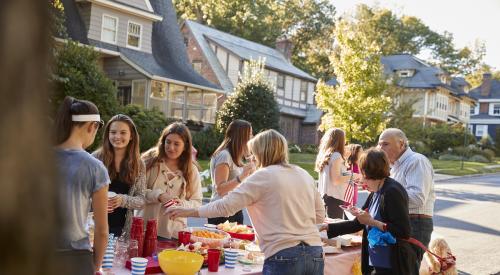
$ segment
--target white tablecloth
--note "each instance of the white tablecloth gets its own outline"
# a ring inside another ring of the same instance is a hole
[[[360,256],[361,252],[360,247],[352,248],[344,249],[344,252],[339,254],[327,254],[325,258],[325,264],[324,275],[351,275],[352,266],[355,262]],[[262,265],[251,266],[251,271],[243,271],[243,265],[239,264],[233,269],[226,269],[223,264],[219,268],[218,272],[208,272],[207,268],[203,268],[200,273],[204,275],[211,274],[237,275],[241,274],[250,275],[254,275],[261,274],[262,270]],[[112,274],[117,275],[127,275],[131,274],[130,270],[126,269],[125,267],[119,268],[112,268]],[[160,275],[161,273],[156,274],[151,275]]]

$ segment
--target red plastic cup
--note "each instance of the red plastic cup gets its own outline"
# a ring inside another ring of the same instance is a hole
[[[180,244],[186,245],[190,243],[191,232],[183,231],[179,231],[178,234],[178,239]]]
[[[208,256],[207,260],[208,264],[208,271],[211,272],[217,272],[219,267],[220,256],[220,252],[221,253],[219,249],[208,249]]]

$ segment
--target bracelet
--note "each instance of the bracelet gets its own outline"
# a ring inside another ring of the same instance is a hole
[[[239,176],[240,175],[236,176],[236,179],[238,183],[241,183],[242,182]]]

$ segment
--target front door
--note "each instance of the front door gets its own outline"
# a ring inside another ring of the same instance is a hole
[[[117,98],[120,104],[124,106],[130,104],[131,102],[131,86],[120,86],[119,88],[118,86]]]

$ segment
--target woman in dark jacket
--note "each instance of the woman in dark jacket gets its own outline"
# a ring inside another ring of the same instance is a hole
[[[408,242],[400,240],[409,238],[410,230],[408,207],[408,196],[406,191],[396,180],[389,178],[390,172],[389,161],[384,152],[379,149],[371,148],[360,156],[359,164],[362,176],[362,181],[371,193],[363,206],[363,210],[354,208],[348,209],[356,218],[351,221],[329,224],[327,233],[329,238],[344,234],[351,233],[363,230],[362,253],[362,274],[411,274],[411,268],[415,256]],[[383,232],[388,232],[397,239],[396,243],[385,246],[377,245],[370,247],[368,243],[368,232],[378,229]]]

